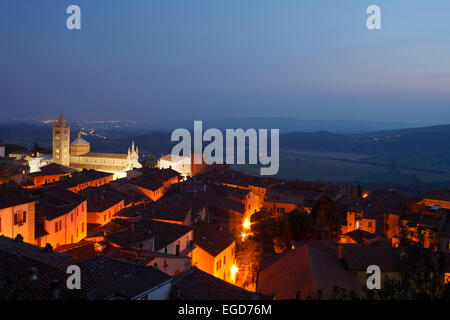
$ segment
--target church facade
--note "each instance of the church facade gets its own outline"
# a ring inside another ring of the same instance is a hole
[[[92,169],[105,172],[114,173],[115,179],[119,178],[126,177],[126,171],[143,167],[139,162],[138,147],[132,143],[131,149],[129,148],[127,154],[97,153],[91,152],[89,143],[81,137],[81,133],[79,133],[76,139],[70,144],[70,123],[63,118],[62,113],[57,121],[53,123],[53,162],[69,167],[73,168],[80,171],[84,169]]]

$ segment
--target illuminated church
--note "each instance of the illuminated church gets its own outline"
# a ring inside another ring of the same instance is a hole
[[[70,144],[70,123],[63,118],[62,113],[57,121],[53,123],[53,162],[59,164],[79,170],[88,169],[93,169],[99,171],[114,173],[115,178],[126,177],[126,171],[136,168],[140,168],[143,166],[139,163],[138,148],[133,143],[127,154],[93,153],[90,149],[90,144],[82,138],[80,132],[74,141]]]

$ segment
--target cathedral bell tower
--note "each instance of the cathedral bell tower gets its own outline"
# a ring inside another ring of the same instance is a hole
[[[62,113],[61,113],[58,121],[53,122],[53,162],[65,166],[69,166],[70,160],[70,126],[69,122],[64,120]]]

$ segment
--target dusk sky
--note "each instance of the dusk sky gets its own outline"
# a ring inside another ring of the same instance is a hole
[[[138,120],[143,121],[180,120],[264,116],[309,119],[340,119],[450,123],[450,1],[446,0],[338,0],[131,0],[0,0],[0,121],[15,118],[56,118],[61,109],[67,118],[74,120]],[[69,31],[66,27],[66,8],[71,4],[80,5],[82,13],[82,31]],[[366,8],[374,3],[381,7],[382,30],[369,31],[366,27]]]

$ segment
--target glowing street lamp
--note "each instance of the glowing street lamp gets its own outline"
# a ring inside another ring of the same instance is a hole
[[[249,230],[251,226],[250,220],[248,217],[244,220],[243,225],[244,230]]]
[[[234,281],[236,277],[236,275],[239,269],[238,268],[236,265],[233,265],[230,269],[231,275],[231,279]]]

